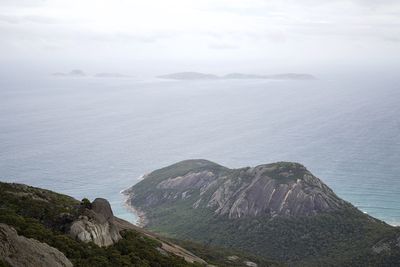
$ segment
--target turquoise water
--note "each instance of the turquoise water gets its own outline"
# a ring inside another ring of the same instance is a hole
[[[134,222],[135,216],[123,207],[123,197],[119,192],[137,182],[137,177],[154,169],[188,158],[205,158],[230,167],[250,166],[277,161],[296,161],[302,163],[335,190],[338,195],[354,204],[364,211],[392,224],[400,224],[400,86],[397,80],[373,81],[358,80],[338,81],[323,78],[314,82],[293,81],[238,80],[234,81],[177,81],[84,78],[80,79],[48,79],[25,81],[0,81],[0,180],[18,182],[51,189],[71,195],[79,199],[101,197],[109,199],[116,214]]]

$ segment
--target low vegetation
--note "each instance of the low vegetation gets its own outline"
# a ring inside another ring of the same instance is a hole
[[[302,266],[396,266],[400,261],[400,247],[378,253],[373,252],[373,246],[382,240],[400,236],[400,229],[388,225],[359,212],[350,209],[331,213],[323,214],[312,217],[289,218],[279,217],[273,219],[269,218],[248,218],[237,220],[232,220],[225,217],[216,217],[205,210],[186,209],[183,205],[171,207],[164,206],[160,210],[149,213],[150,223],[147,228],[157,232],[180,240],[184,239],[203,244],[204,247],[215,246],[220,246],[231,249],[235,249],[258,255],[265,259],[272,259]],[[201,247],[191,246],[186,246],[201,257]]]
[[[92,243],[84,243],[73,239],[64,233],[65,228],[72,219],[79,214],[81,203],[73,198],[46,190],[31,187],[23,185],[0,183],[0,223],[5,223],[15,228],[19,234],[29,238],[33,238],[46,243],[64,253],[69,260],[76,266],[149,266],[153,267],[164,266],[201,266],[196,264],[191,264],[187,262],[182,258],[172,255],[167,256],[160,253],[158,249],[162,244],[154,239],[153,240],[136,231],[132,230],[122,232],[122,239],[117,243],[106,248],[100,247]],[[90,205],[89,200],[83,200],[82,205]],[[0,266],[7,266],[5,262],[0,262]]]
[[[277,261],[266,260],[265,258],[233,249],[229,249],[221,247],[217,247],[198,243],[186,240],[185,241],[177,239],[171,239],[174,243],[179,245],[191,251],[206,261],[210,264],[215,265],[221,267],[234,267],[243,266],[247,263],[255,263],[259,266],[266,266],[273,267],[286,266],[286,264],[281,263]]]

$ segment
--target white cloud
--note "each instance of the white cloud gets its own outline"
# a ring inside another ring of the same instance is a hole
[[[238,49],[238,46],[230,44],[222,43],[212,43],[214,44],[210,44],[209,47],[210,48],[212,49],[223,50]]]
[[[393,0],[376,1],[368,0],[335,0],[331,1],[313,0],[274,0],[270,1],[258,0],[249,1],[241,0],[172,0],[168,1],[156,0],[139,1],[115,0],[94,0],[10,1],[6,0],[0,3],[0,57],[32,62],[37,58],[50,63],[67,61],[114,60],[127,67],[135,61],[145,62],[163,61],[218,62],[231,61],[250,62],[259,61],[261,66],[267,62],[276,66],[291,65],[302,65],[350,60],[364,64],[369,60],[399,61],[400,49],[397,41],[400,37],[400,2]]]

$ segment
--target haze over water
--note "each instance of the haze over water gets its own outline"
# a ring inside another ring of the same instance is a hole
[[[191,158],[204,158],[232,168],[251,166],[278,161],[296,161],[302,163],[314,174],[330,186],[338,195],[366,212],[391,224],[400,224],[400,88],[398,80],[357,79],[337,81],[323,78],[315,81],[222,80],[218,81],[172,81],[152,79],[145,80],[126,78],[117,79],[99,78],[48,78],[31,80],[13,81],[2,80],[0,90],[0,180],[23,183],[53,190],[80,198],[106,197],[110,201],[116,215],[132,220],[133,216],[123,206],[123,197],[119,192],[137,182],[140,175],[178,161]]]

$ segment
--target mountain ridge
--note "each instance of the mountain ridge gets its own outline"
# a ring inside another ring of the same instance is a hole
[[[310,215],[324,211],[336,210],[343,206],[350,205],[338,198],[334,192],[313,175],[302,165],[298,163],[280,162],[236,169],[230,169],[206,160],[186,160],[158,170],[145,176],[143,182],[147,182],[156,187],[156,189],[168,191],[169,196],[160,196],[156,194],[146,193],[147,203],[143,203],[147,208],[161,202],[179,199],[187,199],[198,191],[199,196],[192,207],[196,209],[202,206],[208,208],[215,208],[214,213],[222,215],[228,214],[230,218],[239,218],[244,215],[256,216],[262,214],[273,216],[278,215]],[[122,193],[134,195],[129,199],[133,204],[145,191],[139,192],[133,187]],[[268,195],[270,199],[262,199],[262,195]],[[300,205],[294,206],[298,201],[302,197]],[[238,178],[237,182],[233,181],[232,177]],[[166,177],[171,176],[162,180],[157,177]],[[171,168],[176,173],[170,173]]]

